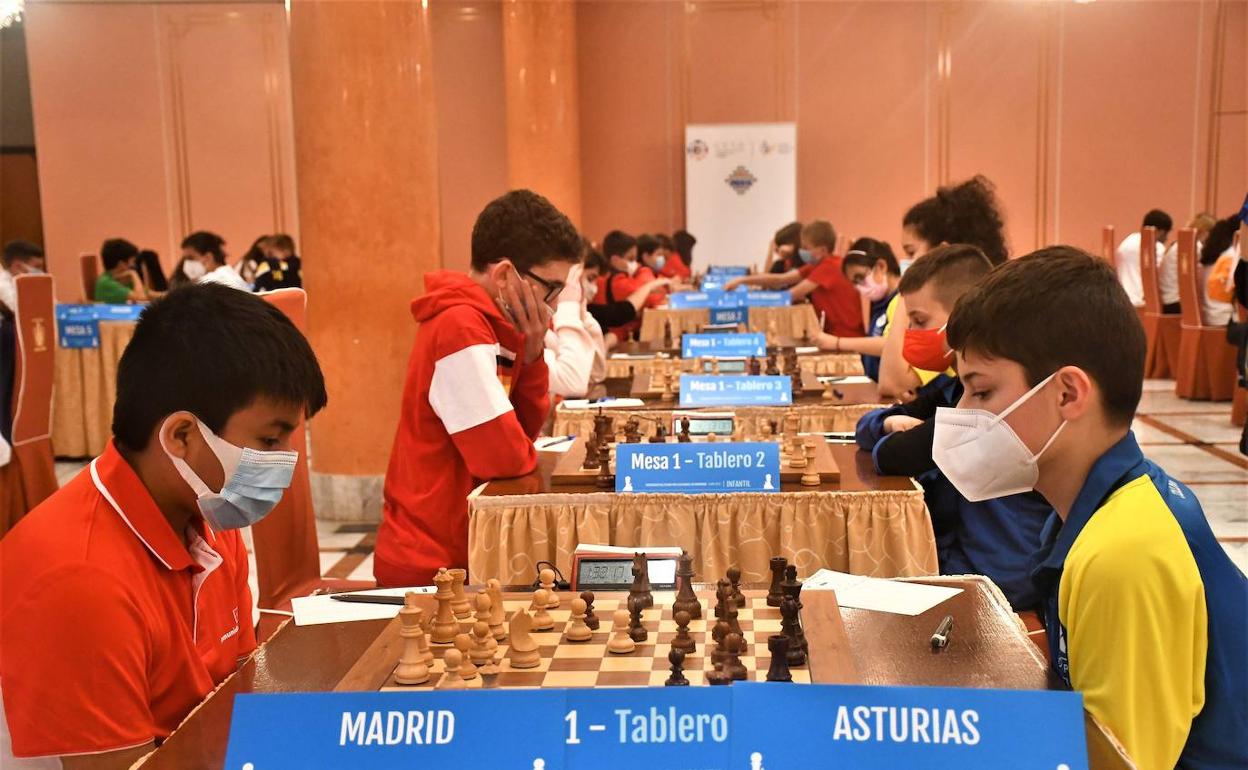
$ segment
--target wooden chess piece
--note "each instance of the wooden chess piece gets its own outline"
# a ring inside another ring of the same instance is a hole
[[[685,657],[685,653],[679,649],[674,648],[668,653],[668,658],[670,665],[670,675],[664,683],[665,686],[688,686],[690,683],[684,674],[683,669],[683,665]]]
[[[665,425],[660,421],[656,423],[655,432],[649,440],[650,443],[667,443],[667,434]]]
[[[595,595],[590,591],[585,591],[581,593],[579,598],[586,603],[586,610],[585,625],[593,631],[597,631],[600,626],[600,621],[594,612],[594,607]]]
[[[487,630],[487,634],[489,634],[493,606],[493,602],[487,590],[481,590],[475,595],[476,612],[474,617],[477,623],[485,623]],[[497,648],[497,641],[492,635],[488,635],[487,647],[492,650]]]
[[[670,350],[673,346],[673,338],[671,325],[670,321],[664,321],[663,342],[663,347]]]
[[[738,608],[745,608],[747,604],[746,598],[741,590],[740,585],[742,572],[740,568],[736,566],[731,566],[726,572],[726,576],[732,590],[732,599]]]
[[[533,602],[530,608],[535,612],[532,619],[532,630],[537,631],[545,631],[553,629],[554,625],[554,621],[548,611],[549,603],[549,592],[545,589],[538,589],[534,594]]]
[[[454,616],[460,620],[465,620],[471,617],[472,613],[471,604],[465,592],[465,584],[467,576],[467,570],[460,568],[447,570],[452,578],[451,588],[453,597],[451,606]]]
[[[599,444],[597,434],[590,436],[586,442],[584,459],[582,465],[582,470],[594,470],[598,469],[601,461]]]
[[[444,568],[440,568],[432,580],[437,588],[435,596],[437,603],[437,610],[431,629],[431,641],[435,644],[448,644],[453,642],[459,628],[452,609],[453,595],[451,587],[454,577]]]
[[[711,374],[716,375],[720,375],[720,363],[718,357],[712,359],[712,367]]]
[[[714,625],[711,638],[715,643],[715,648],[710,654],[711,661],[716,664],[722,664],[727,655],[726,638],[731,632],[729,624],[726,620],[720,619]]]
[[[791,598],[796,602],[798,613],[796,619],[795,633],[796,641],[804,652],[808,652],[808,645],[801,622],[800,611],[804,608],[800,598],[802,583],[796,579],[796,566],[790,564],[786,569],[786,578],[781,587],[784,595]]]
[[[799,436],[794,435],[789,443],[789,467],[796,469],[804,469],[809,465]]]
[[[507,652],[508,660],[512,668],[524,669],[537,667],[540,663],[540,654],[536,643],[531,636],[532,624],[532,617],[523,609],[518,609],[512,614],[508,630],[510,639]]]
[[[716,443],[718,439],[717,434],[713,432],[707,433],[705,439],[706,443]]]
[[[430,677],[429,669],[425,662],[421,643],[426,635],[421,625],[423,612],[416,604],[417,595],[413,592],[408,592],[405,596],[405,603],[398,613],[401,625],[399,634],[403,642],[402,652],[395,673],[395,683],[402,685],[415,685],[425,683]]]
[[[493,638],[497,641],[501,641],[507,639],[506,618],[505,608],[502,597],[501,582],[496,578],[492,578],[487,581],[486,591],[491,600],[489,624]]]
[[[466,684],[459,674],[463,657],[459,650],[453,648],[446,651],[443,660],[445,671],[434,689],[466,689]]]
[[[472,645],[472,639],[470,635],[465,633],[461,633],[456,636],[454,644],[456,649],[461,653],[460,677],[466,681],[477,678],[477,669],[470,656]]]
[[[724,670],[730,675],[733,680],[742,681],[748,679],[748,670],[739,659],[744,647],[743,636],[737,633],[729,633],[725,639],[726,651]]]
[[[542,569],[539,573],[539,587],[548,591],[548,602],[547,607],[550,609],[557,609],[561,606],[561,601],[558,595],[555,580],[555,571],[549,567]]]
[[[772,575],[772,578],[766,599],[767,606],[774,607],[779,607],[783,596],[781,585],[784,579],[785,569],[787,565],[787,560],[783,557],[773,557],[769,563]]]
[[[493,659],[497,643],[490,634],[488,624],[483,621],[478,621],[473,624],[471,637],[472,645],[469,655],[474,665],[481,667]]]
[[[792,676],[787,661],[787,655],[789,647],[789,640],[787,636],[781,634],[769,636],[768,641],[768,649],[770,653],[770,664],[766,676],[766,682],[792,682]]]
[[[780,373],[777,363],[776,356],[774,352],[768,354],[766,366],[766,374],[770,376],[778,376]]]
[[[682,416],[680,420],[680,425],[681,429],[678,435],[678,441],[682,443],[688,443],[691,441],[690,428],[691,423],[687,416]]]
[[[672,606],[673,613],[684,611],[693,619],[700,619],[702,615],[701,605],[693,588],[694,569],[692,556],[686,552],[682,552],[682,556],[678,557],[676,575],[678,586],[677,594]]]
[[[585,623],[587,605],[583,599],[577,597],[571,601],[571,622],[564,635],[569,641],[576,642],[589,641],[592,637],[593,631]]]
[[[815,487],[822,485],[822,478],[820,473],[814,467],[812,463],[806,462],[806,467],[799,480],[800,486]]]
[[[821,396],[822,399],[829,400],[833,399],[833,386],[831,380],[825,384],[823,392]]]
[[[635,595],[629,597],[627,602],[630,619],[629,626],[629,635],[631,640],[635,642],[642,642],[646,641],[648,637],[648,633],[643,623],[642,616],[644,607],[640,596]]]
[[[781,633],[789,639],[789,645],[786,655],[786,661],[789,666],[800,666],[806,663],[806,654],[798,638],[798,602],[793,597],[785,595],[781,603],[780,609],[782,620]]]
[[[661,394],[660,395],[660,400],[666,402],[674,400],[675,394],[672,387],[672,374],[656,374],[656,376],[661,377],[663,381]]]
[[[630,596],[638,595],[642,597],[642,609],[653,607],[653,597],[651,591],[651,585],[648,574],[648,561],[645,553],[635,552],[633,558],[632,573],[634,579],[629,592]]]
[[[629,610],[621,608],[616,610],[613,616],[612,636],[607,645],[608,652],[619,654],[625,654],[632,653],[636,648],[636,644],[629,635],[629,627],[630,617]]]
[[[696,652],[696,642],[690,633],[689,628],[691,620],[689,613],[683,610],[674,612],[674,620],[677,626],[677,631],[671,643],[672,649],[678,649],[688,655],[690,655]]]
[[[598,473],[595,477],[595,486],[600,489],[610,490],[615,488],[615,478],[611,471],[610,462],[609,458],[604,458],[600,461]]]

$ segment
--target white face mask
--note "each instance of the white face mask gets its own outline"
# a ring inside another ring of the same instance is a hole
[[[596,297],[597,291],[597,286],[596,282],[582,281],[583,295],[585,302],[591,302]]]
[[[1051,381],[1056,373],[1042,381],[998,415],[981,409],[938,408],[936,412],[932,456],[938,468],[968,501],[975,502],[1026,492],[1033,489],[1039,477],[1038,460],[1066,426],[1066,420],[1061,423],[1038,453],[1033,454],[1004,419]]]
[[[188,259],[183,262],[182,270],[186,277],[192,281],[196,281],[203,277],[206,273],[206,269],[200,260]]]
[[[631,277],[634,276],[637,271],[638,267],[638,263],[635,261],[628,261],[626,268],[627,275]]]

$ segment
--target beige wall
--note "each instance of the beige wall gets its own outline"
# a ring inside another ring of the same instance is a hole
[[[96,251],[104,238],[120,236],[160,252],[167,269],[175,263],[181,237],[194,229],[212,229],[226,238],[231,255],[240,256],[258,234],[282,230],[297,235],[286,32],[283,8],[278,4],[93,4],[29,3],[25,16],[46,247],[62,301],[78,299],[77,253]]]
[[[1248,185],[1248,60],[1248,3],[1221,2],[1226,39],[1221,47],[1222,90],[1219,143],[1213,164],[1207,151],[1217,2],[1172,1],[1071,3],[1007,2],[591,2],[578,8],[585,224],[592,238],[615,226],[634,231],[674,229],[683,219],[681,128],[687,122],[796,120],[798,127],[798,213],[801,218],[827,217],[849,235],[869,234],[896,242],[904,210],[941,183],[984,172],[998,184],[1014,254],[1060,240],[1095,248],[1101,223],[1133,228],[1148,207],[1163,206],[1179,220],[1215,201],[1223,214],[1233,211]],[[1217,169],[1216,184],[1206,191],[1211,166]]]

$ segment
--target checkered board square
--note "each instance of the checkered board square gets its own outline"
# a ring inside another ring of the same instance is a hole
[[[674,593],[654,592],[655,606],[643,612],[642,620],[649,637],[630,654],[618,654],[607,652],[613,613],[625,604],[623,599],[605,598],[595,601],[594,612],[601,624],[589,641],[575,642],[566,639],[563,632],[570,622],[570,610],[565,606],[548,611],[554,623],[553,630],[531,633],[541,655],[540,665],[530,669],[513,669],[507,659],[507,640],[499,642],[497,657],[501,673],[488,683],[479,675],[465,683],[468,689],[493,688],[531,689],[536,688],[623,687],[663,686],[671,671],[667,656],[677,629],[671,609]],[[740,658],[752,681],[764,681],[771,661],[766,638],[780,632],[781,620],[778,608],[768,607],[764,595],[747,596],[747,606],[739,610],[738,620],[744,634],[745,652]],[[705,674],[714,668],[705,652],[714,622],[713,600],[701,595],[703,618],[690,622],[690,634],[698,647],[684,661],[684,671],[692,686],[706,684]],[[435,657],[429,681],[417,686],[398,685],[390,672],[381,690],[433,690],[444,673],[443,655],[452,645],[430,645]],[[809,666],[791,668],[794,683],[811,683]],[[530,606],[526,602],[506,600],[505,609],[509,613]],[[461,621],[461,632],[471,632],[471,621]]]

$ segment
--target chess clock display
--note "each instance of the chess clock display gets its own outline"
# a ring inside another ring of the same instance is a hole
[[[696,436],[705,436],[712,433],[719,437],[725,438],[733,435],[734,427],[734,416],[730,413],[717,413],[713,414],[705,413],[687,412],[689,413],[674,413],[672,417],[671,434],[676,435],[682,431],[681,419],[687,418],[689,422],[689,434]]]
[[[633,581],[632,569],[633,560],[631,556],[578,554],[574,556],[573,575],[573,591],[623,591],[629,589]],[[676,556],[663,556],[647,558],[648,573],[653,590],[663,591],[676,590]]]

